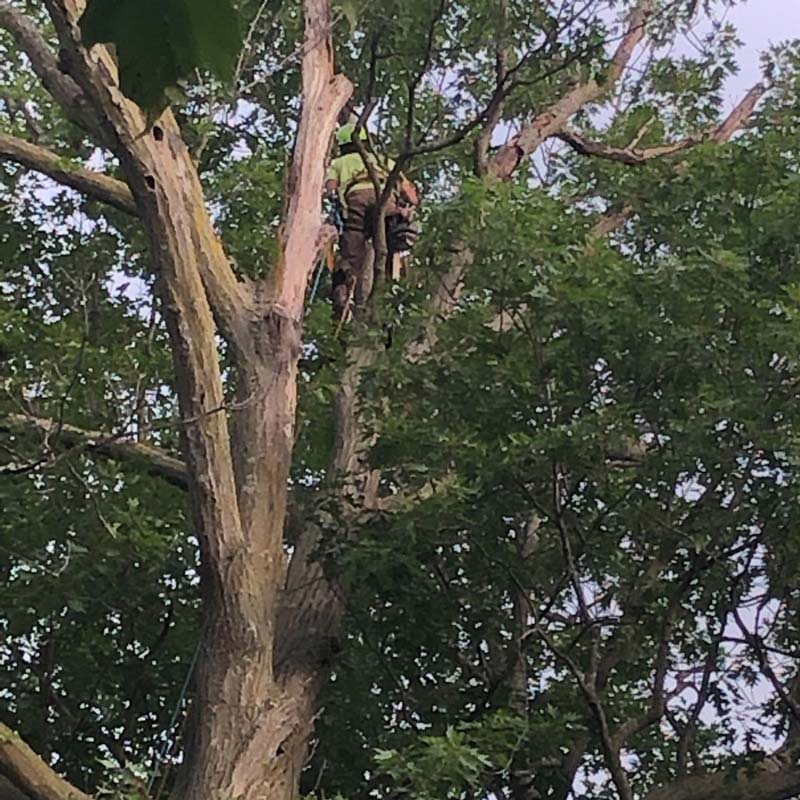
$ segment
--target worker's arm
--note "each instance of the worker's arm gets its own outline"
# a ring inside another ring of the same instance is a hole
[[[339,167],[340,163],[338,159],[334,159],[330,164],[326,172],[324,190],[326,196],[330,197],[336,195],[340,182],[340,172]]]

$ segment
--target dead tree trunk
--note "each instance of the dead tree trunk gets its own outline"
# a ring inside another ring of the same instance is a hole
[[[297,361],[300,353],[302,309],[306,287],[322,241],[321,200],[325,157],[338,113],[350,92],[349,82],[333,75],[329,0],[304,0],[303,110],[296,143],[289,206],[279,262],[267,285],[240,282],[231,269],[206,209],[199,178],[172,114],[167,111],[150,129],[141,111],[119,92],[114,64],[103,47],[82,47],[77,22],[82,9],[78,0],[51,0],[49,7],[84,107],[90,109],[94,130],[119,158],[149,240],[152,257],[159,274],[175,370],[194,528],[201,543],[204,622],[196,690],[185,761],[176,795],[180,798],[235,798],[243,800],[289,800],[296,794],[314,714],[314,695],[309,686],[317,665],[302,665],[277,679],[273,667],[275,616],[285,568],[282,542],[295,422]],[[227,410],[214,334],[220,329],[234,350],[240,383],[237,404]]]

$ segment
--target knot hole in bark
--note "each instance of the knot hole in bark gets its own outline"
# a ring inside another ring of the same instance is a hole
[[[259,351],[268,353],[280,363],[288,363],[299,358],[301,351],[301,330],[299,322],[291,318],[277,309],[271,309],[263,318],[261,325],[264,347],[259,347]]]
[[[158,142],[163,141],[164,135],[163,129],[159,125],[155,125],[152,131],[154,139]]]
[[[155,190],[156,185],[155,178],[151,175],[147,175],[145,178],[145,182],[147,186],[150,190]]]

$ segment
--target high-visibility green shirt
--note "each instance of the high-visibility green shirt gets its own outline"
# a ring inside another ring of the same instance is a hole
[[[346,192],[367,189],[373,189],[373,185],[361,155],[356,152],[337,157],[331,163],[326,177],[326,181],[332,180],[337,182],[339,197],[343,209],[347,209],[346,198]],[[388,171],[394,168],[395,162],[391,159],[387,159],[380,165],[374,155],[366,154],[369,161],[376,166],[382,183]]]

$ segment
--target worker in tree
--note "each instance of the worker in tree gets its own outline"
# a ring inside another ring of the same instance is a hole
[[[375,233],[378,197],[367,167],[357,145],[353,140],[357,124],[351,120],[337,131],[338,156],[331,162],[326,181],[326,194],[338,201],[343,219],[343,230],[340,236],[340,258],[333,276],[333,298],[334,312],[339,320],[346,315],[352,302],[363,302],[372,276],[366,274],[368,243]],[[419,200],[414,185],[401,174],[397,188],[387,202],[385,213],[387,224],[388,259],[390,264],[398,244],[407,246],[412,234],[408,221]],[[373,168],[383,189],[389,174],[395,165],[391,158],[381,162],[370,149],[366,131],[362,128],[358,135],[367,159]]]

